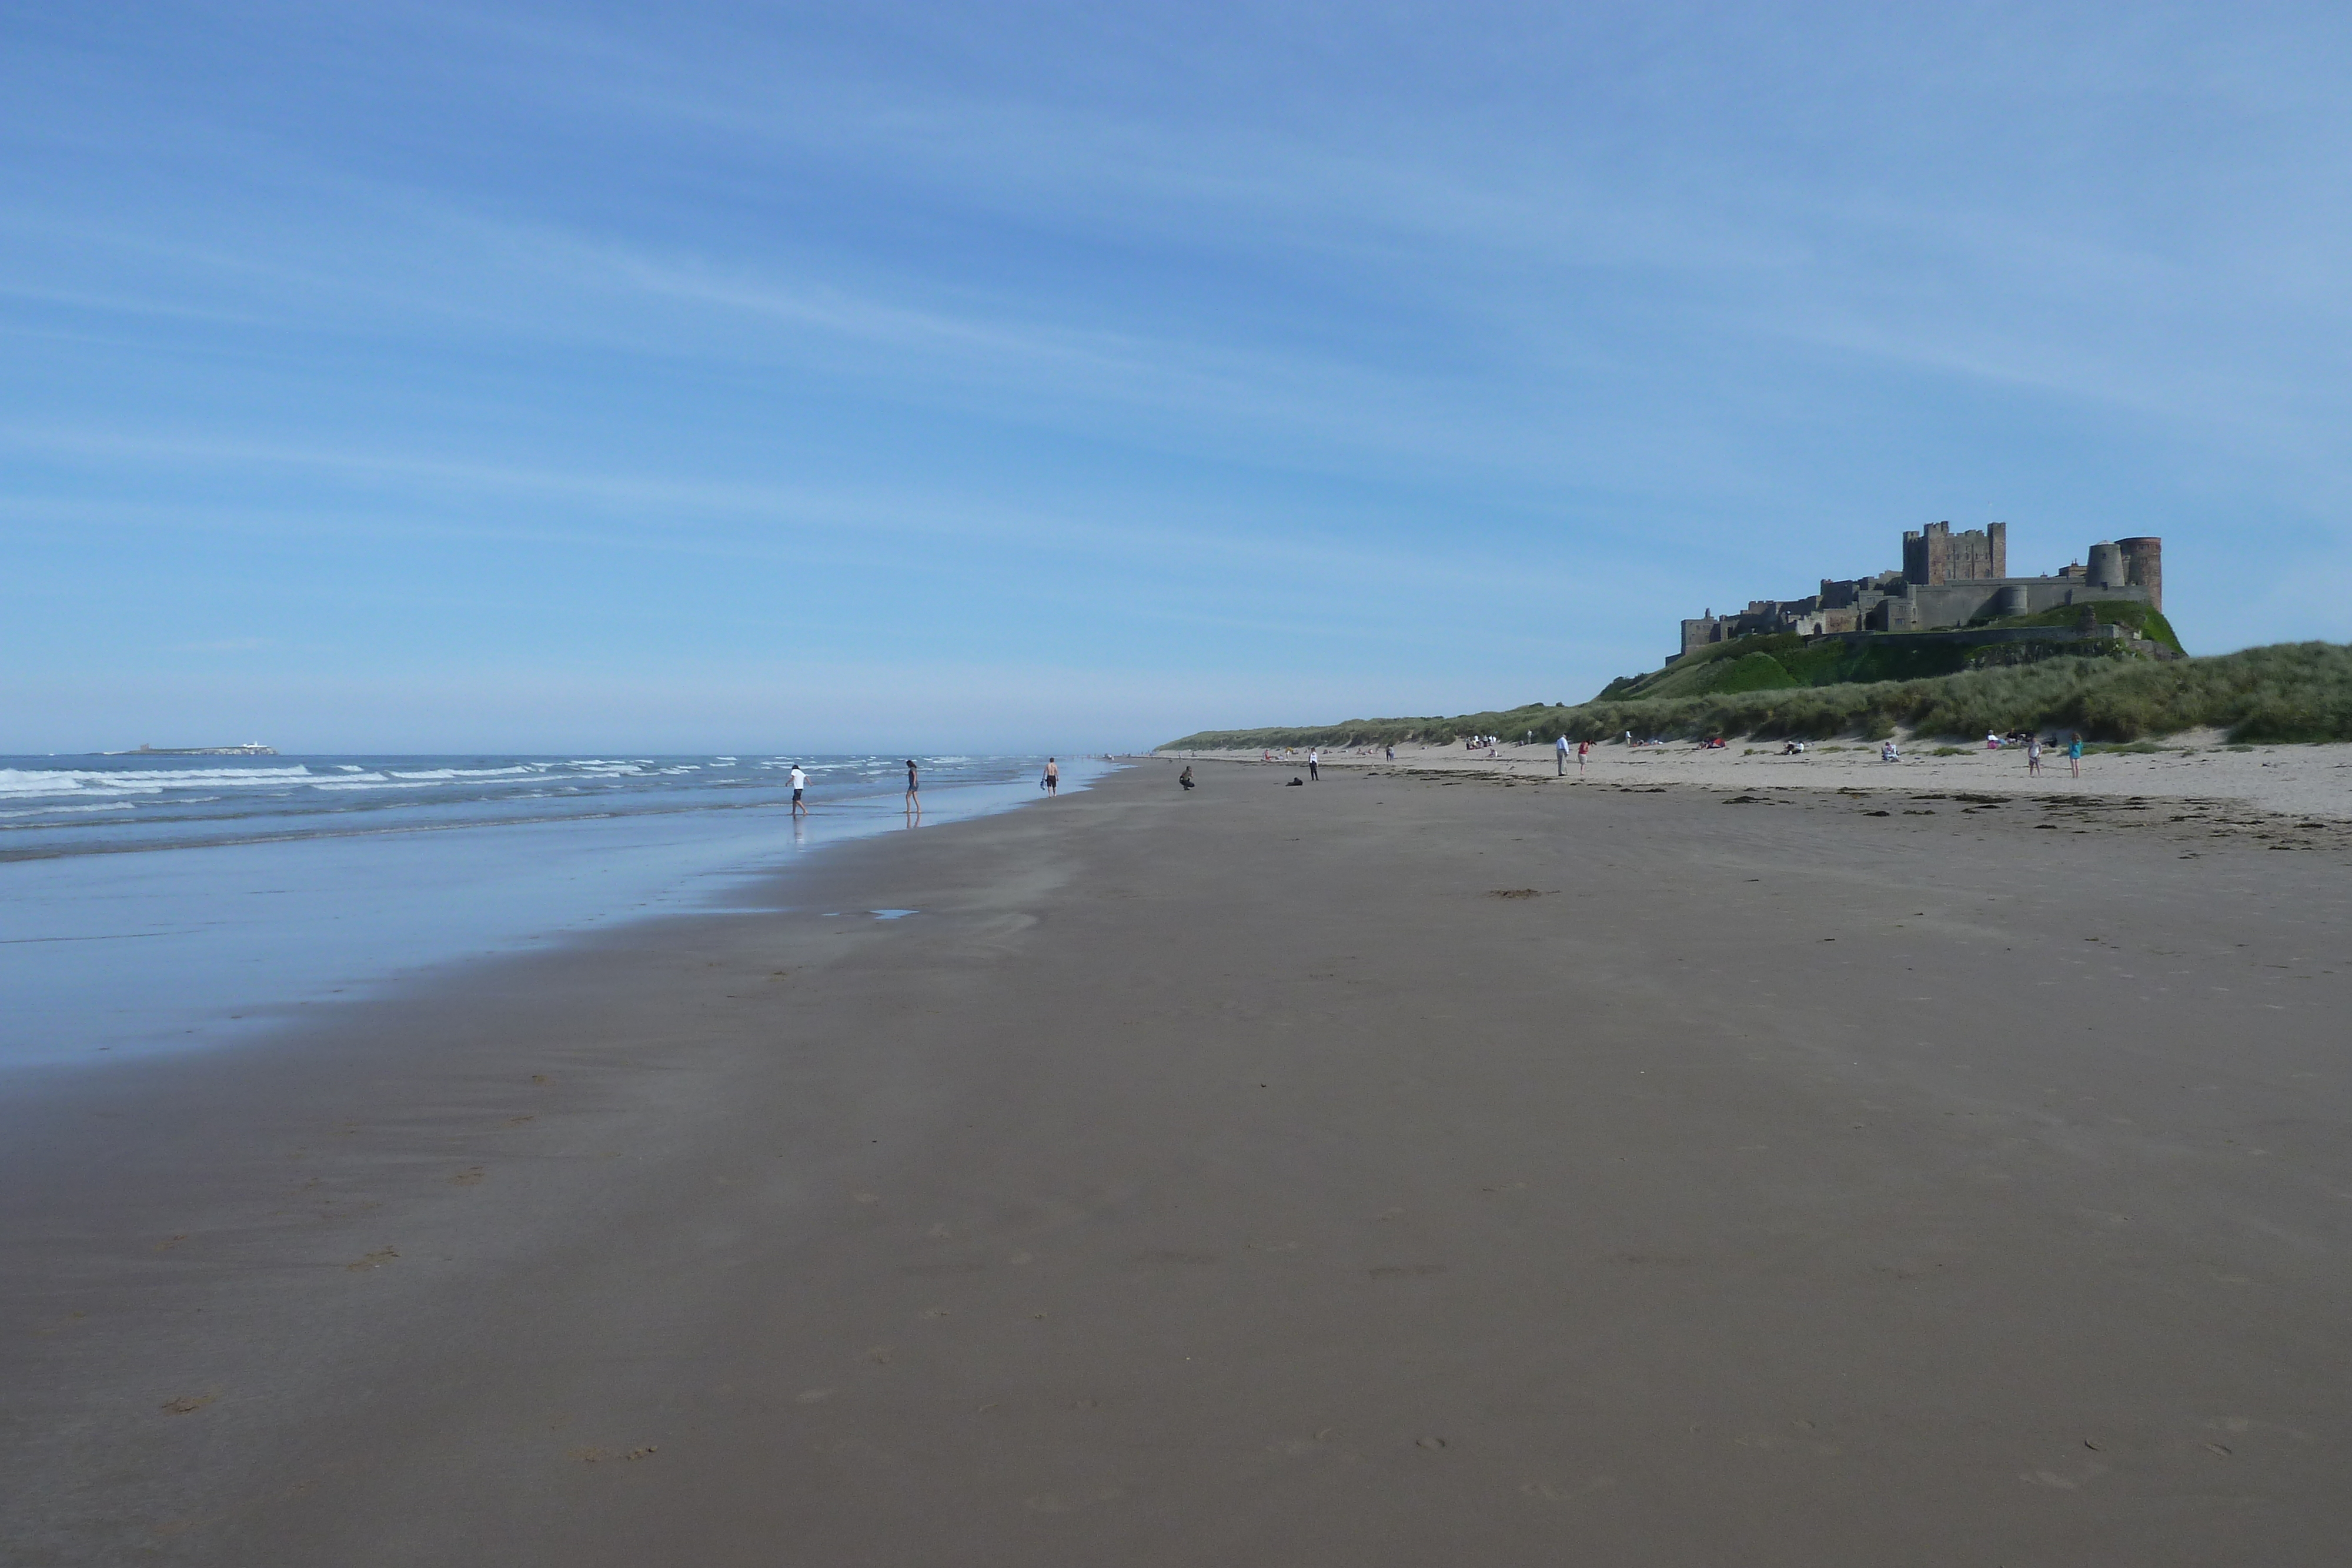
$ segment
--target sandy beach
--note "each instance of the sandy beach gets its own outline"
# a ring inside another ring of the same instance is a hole
[[[1283,768],[1146,760],[1090,790],[1003,815],[842,846],[730,912],[648,922],[553,951],[455,970],[254,1048],[23,1078],[0,1111],[4,1555],[22,1564],[529,1564],[2317,1563],[2336,1561],[2352,1521],[2343,1377],[2352,1088],[2342,1049],[2352,848],[2321,794],[2343,747],[2094,759],[2077,793],[1998,759],[1782,758],[1726,753],[1599,758],[1580,787],[1435,756],[1340,760],[1303,789]]]
[[[2153,751],[2095,750],[2083,759],[2080,778],[2071,776],[2063,746],[2045,757],[2040,776],[2030,774],[2024,751],[1901,738],[1899,763],[1883,763],[1875,742],[1811,743],[1802,755],[1785,755],[1780,743],[1736,741],[1720,749],[1703,749],[1685,741],[1654,747],[1595,746],[1580,773],[1571,754],[1566,777],[1598,783],[1671,783],[1711,787],[1914,792],[1928,789],[2066,798],[2190,800],[2283,817],[2352,819],[2352,745],[2231,746],[2220,732],[2193,732],[2167,738]],[[1547,738],[1534,744],[1500,746],[1492,756],[1458,746],[1398,746],[1395,763],[1418,769],[1520,779],[1558,778],[1553,747]],[[1378,747],[1367,751],[1325,750],[1322,765],[1334,768],[1389,768]],[[1168,752],[1166,756],[1265,764],[1258,752]],[[1303,769],[1307,753],[1304,747],[1276,758],[1281,765]]]

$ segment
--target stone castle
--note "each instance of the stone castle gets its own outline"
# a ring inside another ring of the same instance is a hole
[[[2162,610],[2161,540],[2151,536],[2094,543],[2084,563],[2073,563],[2052,575],[2014,577],[2008,574],[2006,523],[1955,534],[1947,521],[1904,533],[1901,569],[1854,580],[1822,580],[1818,594],[1796,601],[1751,601],[1744,612],[1683,620],[1680,656],[1735,638],[1775,632],[1854,637],[1876,633],[1937,633],[1934,641],[1996,641],[2007,637],[2056,639],[2136,636],[2122,627],[2100,624],[2090,610],[2080,625],[2067,628],[1987,628],[1986,622],[2101,601],[2130,601]]]

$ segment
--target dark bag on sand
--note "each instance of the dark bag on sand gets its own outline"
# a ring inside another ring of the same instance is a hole
[[[1293,779],[1289,781],[1286,787],[1303,787],[1304,783],[1303,779],[1295,776]]]

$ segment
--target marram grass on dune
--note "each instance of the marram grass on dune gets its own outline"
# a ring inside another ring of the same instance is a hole
[[[1744,690],[1739,680],[1694,696],[1600,696],[1581,705],[1538,704],[1460,716],[1364,719],[1330,726],[1200,732],[1169,743],[1164,749],[1251,749],[1276,746],[1445,742],[1474,734],[1606,740],[1630,731],[1639,737],[1881,737],[1902,727],[1920,735],[1978,738],[1989,731],[2077,731],[2095,740],[2126,741],[2201,728],[2226,729],[2233,741],[2263,743],[2352,741],[2352,645],[2314,642],[2270,645],[2212,657],[2157,661],[2067,657],[1919,679]]]

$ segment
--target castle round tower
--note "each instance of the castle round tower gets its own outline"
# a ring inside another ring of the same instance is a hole
[[[2100,541],[2091,545],[2087,559],[2087,583],[2095,588],[2110,588],[2125,586],[2127,580],[2124,554],[2120,547],[2113,541]]]
[[[2116,547],[2122,554],[2126,581],[2147,589],[2151,606],[2160,612],[2163,607],[2162,593],[2161,541],[2159,537],[2143,536],[2119,539]]]

